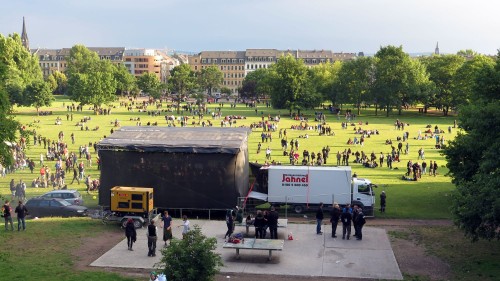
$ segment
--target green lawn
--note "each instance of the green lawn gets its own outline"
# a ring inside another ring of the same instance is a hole
[[[381,134],[367,138],[364,147],[347,145],[347,138],[354,138],[353,127],[349,126],[347,130],[341,130],[341,123],[345,120],[323,110],[327,115],[327,122],[334,132],[336,136],[320,136],[314,131],[290,130],[291,126],[300,123],[286,116],[287,110],[276,110],[260,106],[256,115],[254,109],[240,104],[235,108],[230,108],[227,102],[222,109],[223,115],[240,115],[248,117],[243,120],[237,120],[237,126],[248,126],[252,123],[261,120],[261,112],[274,116],[281,113],[282,117],[279,128],[287,129],[288,141],[296,139],[301,135],[309,134],[309,139],[299,138],[299,151],[305,149],[317,152],[328,145],[331,150],[328,165],[336,164],[335,153],[350,147],[353,152],[363,150],[368,154],[375,152],[377,156],[381,152],[388,153],[391,147],[385,144],[385,139],[392,139],[396,147],[396,136],[402,136],[402,131],[395,130],[393,125],[396,118],[410,124],[404,129],[410,133],[410,155],[401,155],[401,162],[393,165],[399,169],[390,170],[385,167],[373,169],[365,168],[358,164],[351,164],[359,177],[364,177],[379,185],[377,195],[384,189],[387,193],[387,211],[383,217],[429,219],[450,218],[449,209],[449,195],[454,187],[446,175],[445,160],[440,151],[433,149],[434,140],[413,140],[419,130],[423,132],[427,123],[444,129],[453,124],[453,117],[443,117],[438,114],[423,116],[413,111],[404,112],[402,116],[395,115],[385,118],[385,112],[378,112],[384,116],[375,116],[373,109],[364,110],[355,122],[357,127],[365,129],[377,129]],[[51,108],[42,108],[43,111],[53,111],[53,116],[37,116],[34,108],[15,108],[16,118],[29,129],[36,129],[37,133],[56,141],[59,131],[63,131],[70,151],[78,151],[79,145],[91,144],[100,140],[114,129],[112,122],[116,119],[124,126],[135,126],[137,121],[129,120],[140,116],[142,124],[158,121],[160,126],[165,126],[166,122],[163,116],[153,117],[145,113],[131,112],[119,107],[119,101],[113,104],[117,107],[112,109],[111,115],[94,115],[89,106],[85,106],[83,112],[73,112],[73,121],[66,121],[67,110],[65,106],[71,103],[66,97],[57,96]],[[424,148],[427,160],[436,160],[440,166],[437,177],[424,176],[422,180],[417,182],[408,182],[400,179],[405,172],[406,163],[409,159],[416,160],[419,147]],[[272,150],[272,159],[287,164],[289,159],[282,154],[278,132],[273,133],[273,141],[262,145],[262,153],[256,154],[257,145],[260,140],[261,129],[254,129],[248,140],[250,160],[265,163],[265,149],[269,146]],[[27,156],[36,160],[37,166],[33,175],[28,169],[19,171],[4,178],[0,178],[0,193],[8,196],[8,182],[13,178],[17,181],[22,178],[29,185],[38,175],[40,153],[46,153],[42,146],[30,146],[27,152]],[[82,131],[75,124],[85,116],[93,118],[86,124],[91,129],[99,125],[99,131]],[[95,194],[85,195],[86,205],[96,208],[97,200],[93,199]],[[42,188],[34,189],[28,188],[28,197],[39,195],[48,190]],[[92,168],[87,168],[86,173],[94,178],[99,176],[95,163]],[[313,109],[305,112],[310,119],[310,124],[315,126]],[[77,185],[76,183],[69,186],[84,191],[84,184]],[[56,117],[62,117],[62,125],[54,125]],[[446,140],[454,138],[456,131],[451,134],[445,133]],[[71,133],[75,134],[75,145],[71,144],[70,137]],[[213,120],[214,126],[220,126],[220,121]],[[215,104],[208,107],[213,110]],[[54,163],[46,162],[53,167]],[[97,155],[93,154],[94,162]],[[211,115],[204,118],[211,119]],[[33,123],[36,119],[40,123]],[[360,121],[364,125],[357,125]]]

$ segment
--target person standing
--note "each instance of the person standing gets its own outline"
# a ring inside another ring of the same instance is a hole
[[[185,239],[186,234],[189,232],[190,228],[190,223],[188,219],[187,220],[187,215],[183,215],[183,224],[178,226],[178,227],[183,226],[182,235],[183,239]]]
[[[266,222],[263,214],[262,211],[258,210],[254,221],[255,231],[255,235],[256,239],[261,239],[265,238],[264,230],[266,225]]]
[[[157,236],[157,228],[155,225],[155,224],[154,220],[151,220],[150,224],[149,224],[147,229],[148,247],[149,251],[148,252],[148,256],[156,256],[155,252],[156,248]]]
[[[432,172],[435,177],[437,174],[436,172],[438,168],[436,161],[434,161],[434,163],[432,167]]]
[[[273,239],[278,239],[278,236],[277,231],[279,214],[278,213],[275,209],[275,207],[271,207],[271,210],[268,216],[268,221],[267,223],[269,228],[270,234],[270,238]]]
[[[78,176],[78,172],[76,168],[77,167],[73,167],[73,178],[71,182],[72,185],[75,180],[79,183],[77,184],[80,184],[80,181]]]
[[[344,207],[342,214],[341,215],[341,219],[343,226],[343,234],[342,239],[346,239],[346,234],[347,236],[347,240],[349,240],[350,239],[351,229],[352,215],[350,211],[350,205],[347,205],[345,209]]]
[[[28,212],[27,208],[25,206],[22,201],[19,201],[18,205],[15,210],[15,213],[17,213],[18,229],[19,232],[22,224],[22,227],[23,231],[26,230],[25,219],[25,217]]]
[[[167,210],[165,210],[164,213],[163,217],[162,215],[163,229],[163,240],[165,244],[166,247],[167,245],[167,241],[172,239],[172,218],[169,214]]]
[[[127,238],[128,250],[133,251],[133,244],[136,240],[136,230],[134,224],[134,222],[132,218],[129,218],[127,221],[125,229],[125,234]]]
[[[336,203],[334,203],[334,206],[331,211],[331,217],[330,221],[332,224],[332,238],[336,238],[336,232],[338,224],[339,219],[341,214],[341,211],[339,205]]]
[[[234,224],[235,218],[233,210],[228,210],[226,214],[226,219],[227,231],[224,238],[229,238],[233,232],[234,231],[235,223]]]
[[[357,240],[362,240],[362,229],[364,225],[366,222],[365,217],[363,213],[361,208],[358,208],[358,213],[356,217],[355,226],[357,230],[357,236],[356,234]]]
[[[324,203],[320,202],[319,206],[316,212],[316,223],[317,221],[316,229],[317,235],[322,235],[323,233],[321,230],[321,228],[322,222],[324,218],[323,208],[323,204]]]
[[[380,193],[380,210],[383,214],[385,212],[386,204],[386,195],[385,191],[382,191],[381,195]]]
[[[358,205],[354,205],[353,207],[352,216],[352,222],[354,229],[354,237],[357,237],[358,235],[357,230],[358,232],[357,223],[357,217],[360,211],[360,207],[359,209]]]
[[[9,200],[6,200],[5,203],[2,208],[4,220],[5,220],[5,230],[8,230],[8,223],[10,222],[12,232],[14,230],[13,225],[13,221],[11,215],[12,209],[11,209]]]

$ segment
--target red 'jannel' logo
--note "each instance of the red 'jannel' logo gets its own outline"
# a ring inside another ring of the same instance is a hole
[[[283,174],[282,182],[288,182],[295,183],[293,182],[302,183],[308,183],[308,175],[297,175]]]

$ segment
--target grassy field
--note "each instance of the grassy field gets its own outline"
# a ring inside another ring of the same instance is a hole
[[[74,249],[80,247],[84,238],[94,237],[98,239],[110,231],[120,231],[115,225],[105,226],[100,222],[87,218],[83,219],[69,218],[53,218],[27,221],[27,230],[22,232],[14,231],[3,231],[3,224],[0,239],[0,271],[2,275],[2,280],[58,280],[73,281],[82,280],[109,281],[114,280],[133,281],[134,279],[125,278],[113,273],[102,271],[75,271],[74,266],[74,260],[79,258],[71,255]]]
[[[346,144],[347,140],[356,136],[353,131],[354,127],[349,126],[347,130],[340,129],[344,118],[337,119],[336,115],[330,114],[325,110],[327,117],[327,123],[335,133],[335,136],[321,136],[314,131],[290,130],[291,125],[298,125],[299,121],[293,120],[285,115],[286,111],[259,107],[257,115],[253,108],[247,108],[243,104],[231,109],[227,102],[222,109],[223,115],[240,115],[248,118],[237,121],[237,126],[247,126],[262,119],[261,114],[275,116],[281,113],[282,117],[278,128],[287,129],[288,142],[292,139],[299,139],[299,151],[306,149],[311,152],[319,152],[324,147],[329,146],[331,150],[327,165],[336,164],[335,153],[350,148],[354,152],[358,150],[369,154],[374,151],[378,158],[379,152],[390,153],[390,146],[385,144],[385,139],[391,139],[397,147],[396,137],[402,136],[402,131],[395,130],[393,124],[397,118],[411,125],[404,128],[410,135],[410,154],[401,156],[401,162],[393,164],[394,170],[383,167],[372,169],[363,167],[359,164],[350,163],[358,176],[368,178],[378,185],[377,195],[384,189],[387,194],[387,213],[376,215],[393,218],[406,218],[433,219],[450,218],[449,209],[449,195],[453,187],[446,175],[445,160],[439,150],[434,149],[434,139],[414,140],[419,131],[424,132],[427,124],[444,129],[453,124],[453,117],[445,118],[438,114],[423,116],[411,110],[400,116],[394,115],[390,117],[375,116],[372,109],[364,110],[354,122],[357,128],[377,130],[381,133],[367,138],[363,147]],[[159,126],[165,126],[166,122],[163,116],[154,117],[142,112],[130,112],[119,106],[119,102],[115,103],[110,115],[96,115],[86,106],[82,112],[72,112],[74,121],[66,121],[68,112],[65,107],[72,102],[64,97],[58,96],[52,107],[41,110],[54,112],[49,116],[37,116],[34,108],[15,108],[16,117],[26,127],[51,140],[57,140],[58,132],[63,131],[70,151],[78,152],[79,145],[91,144],[100,140],[114,129],[113,122],[117,119],[122,126],[136,126],[137,121],[130,121],[130,119],[140,117],[142,124],[158,122]],[[401,180],[401,176],[405,173],[407,160],[417,161],[417,152],[420,147],[424,149],[427,160],[436,160],[439,166],[437,177],[424,176],[420,182],[410,182]],[[250,161],[265,163],[265,150],[268,146],[272,151],[272,159],[286,164],[290,161],[282,153],[278,132],[273,132],[273,142],[263,143],[261,153],[256,153],[260,137],[261,129],[255,129],[249,138],[249,147]],[[32,138],[27,152],[28,157],[36,160],[37,166],[33,175],[28,169],[21,170],[0,179],[0,194],[9,195],[8,184],[11,179],[23,179],[29,185],[38,175],[40,154],[46,152],[42,145],[34,146]],[[27,198],[45,193],[48,190],[41,188],[28,188]],[[86,123],[90,131],[83,131],[75,124],[85,116],[92,118]],[[93,199],[95,194],[85,195],[86,206],[96,207],[97,201]],[[98,177],[99,173],[94,162],[93,167],[86,167],[86,174],[90,174],[92,178]],[[314,125],[314,110],[304,112],[310,119],[309,125]],[[84,191],[84,183],[79,185],[75,183],[70,187]],[[446,140],[452,139],[457,134],[454,130],[451,134],[445,133]],[[55,125],[55,120],[59,116],[62,120],[62,125]],[[71,144],[70,136],[73,132],[75,136],[75,145]],[[212,120],[215,126],[220,126],[220,120]],[[45,162],[53,169],[54,162]],[[92,157],[95,162],[96,156],[92,148]],[[307,133],[308,139],[298,137]],[[208,107],[212,110],[217,106],[213,104]],[[98,126],[99,130],[91,131]],[[385,115],[385,111],[378,114]],[[212,119],[208,115],[205,119]],[[71,179],[72,174],[66,177]]]
[[[395,141],[397,136],[402,136],[402,131],[395,130],[393,124],[397,118],[411,125],[404,130],[410,133],[410,154],[401,156],[401,162],[393,165],[399,169],[391,170],[385,167],[372,169],[364,168],[359,164],[351,164],[354,170],[359,176],[368,178],[379,185],[377,195],[384,189],[387,193],[387,212],[383,214],[377,213],[376,217],[427,219],[449,219],[450,194],[454,188],[446,174],[445,160],[440,151],[433,149],[434,140],[413,140],[419,130],[423,132],[427,124],[437,125],[444,130],[453,123],[454,117],[442,117],[439,113],[423,116],[411,110],[406,112],[401,116],[394,115],[390,117],[375,116],[372,109],[364,110],[354,123],[363,122],[363,125],[355,125],[364,129],[376,129],[381,133],[367,139],[364,147],[346,145],[347,138],[354,138],[353,127],[349,126],[348,130],[342,130],[340,124],[344,119],[337,120],[336,116],[327,113],[327,122],[335,133],[335,136],[320,136],[314,131],[299,131],[289,130],[290,126],[299,124],[284,115],[285,111],[281,111],[258,107],[258,116],[253,109],[240,105],[231,109],[227,103],[222,109],[223,115],[244,115],[246,119],[237,121],[237,126],[248,125],[261,119],[261,113],[275,115],[281,113],[283,117],[278,128],[287,128],[288,140],[295,139],[300,135],[309,134],[309,139],[300,138],[300,152],[304,149],[317,152],[323,147],[328,145],[331,149],[328,165],[335,164],[334,153],[350,147],[354,152],[363,150],[368,154],[373,151],[377,154],[390,152],[390,146],[383,144],[387,138]],[[107,233],[119,229],[113,224],[104,226],[98,221],[85,218],[75,219],[53,219],[28,220],[28,231],[19,233],[6,232],[0,235],[0,270],[4,279],[9,280],[25,279],[28,272],[32,280],[130,280],[111,273],[96,271],[75,271],[71,248],[80,247],[85,238],[90,237],[101,239]],[[76,151],[80,145],[98,142],[114,128],[111,123],[116,119],[124,126],[135,126],[136,122],[129,119],[140,117],[142,124],[156,121],[163,127],[166,123],[163,116],[151,117],[147,113],[129,112],[124,108],[119,108],[117,101],[110,115],[97,116],[86,106],[82,112],[73,112],[73,121],[66,121],[67,112],[65,106],[72,103],[64,97],[58,97],[53,107],[41,109],[54,112],[52,116],[37,116],[34,108],[15,108],[16,118],[29,129],[36,129],[37,133],[50,139],[57,139],[58,131],[63,131],[70,151]],[[498,274],[498,243],[483,242],[472,244],[465,239],[459,231],[452,227],[430,228],[408,230],[418,232],[421,240],[431,254],[437,255],[450,263],[456,276],[466,276],[459,280],[474,280],[478,277],[484,280],[494,280]],[[415,182],[404,181],[400,179],[405,172],[406,163],[409,159],[417,160],[417,150],[421,147],[425,149],[426,159],[439,162],[439,173],[437,177],[423,176],[422,180]],[[257,145],[260,140],[260,130],[254,130],[249,139],[250,161],[265,162],[265,150],[268,146],[273,150],[272,159],[288,164],[288,159],[282,155],[278,132],[273,133],[273,141],[262,145],[262,153],[256,154]],[[31,141],[26,155],[36,160],[37,166],[33,175],[28,169],[17,171],[0,180],[0,194],[10,199],[8,184],[11,179],[22,179],[29,184],[38,174],[40,153],[46,154],[42,146],[33,146]],[[81,131],[75,124],[85,116],[93,118],[87,124],[90,129],[99,126],[98,131]],[[41,188],[27,188],[28,197],[39,195],[49,190]],[[97,207],[97,201],[93,198],[96,194],[85,195],[86,206]],[[95,164],[85,172],[93,177],[99,177]],[[84,191],[84,184],[75,184],[69,186]],[[451,134],[445,133],[446,140],[451,140],[456,134],[455,130]],[[306,112],[314,126],[313,110]],[[53,125],[56,117],[62,118],[62,125]],[[407,276],[404,280],[423,280],[416,276]],[[75,133],[76,143],[71,145],[70,134]],[[55,162],[45,162],[52,166]],[[219,122],[215,121],[214,125],[219,126]],[[213,110],[215,104],[208,107]]]

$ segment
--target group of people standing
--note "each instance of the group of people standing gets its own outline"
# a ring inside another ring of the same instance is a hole
[[[151,220],[147,228],[146,234],[147,238],[148,252],[148,256],[152,257],[156,256],[156,247],[158,238],[158,234],[156,225],[154,220]],[[163,229],[163,239],[166,248],[168,245],[168,240],[172,241],[173,235],[172,236],[173,219],[169,214],[167,210],[165,210],[160,219],[161,220],[160,225]],[[127,242],[128,250],[133,251],[133,245],[137,239],[137,234],[133,219],[129,218],[126,224],[125,229],[125,235],[127,238]],[[183,217],[183,223],[177,227],[183,227],[182,233],[183,239],[190,230],[190,223],[185,214]]]
[[[365,217],[363,213],[362,208],[357,205],[351,206],[350,204],[346,205],[341,211],[339,204],[335,203],[331,211],[331,216],[330,221],[332,225],[332,238],[337,238],[336,231],[337,233],[338,222],[341,221],[342,223],[342,239],[350,240],[352,226],[354,226],[354,236],[358,240],[362,240],[363,237],[362,232],[363,227],[366,222]],[[316,227],[316,233],[321,236],[323,233],[321,229],[323,219],[324,219],[323,203],[321,203],[316,213],[317,226]]]
[[[26,230],[25,218],[28,212],[27,208],[26,207],[21,200],[20,202],[19,200],[17,208],[16,206],[14,213],[17,213],[18,229],[18,231],[22,230]],[[6,200],[3,205],[1,214],[5,221],[5,230],[8,230],[8,226],[10,222],[11,231],[15,230],[14,229],[13,224],[12,213],[12,209],[10,205],[10,201]]]

